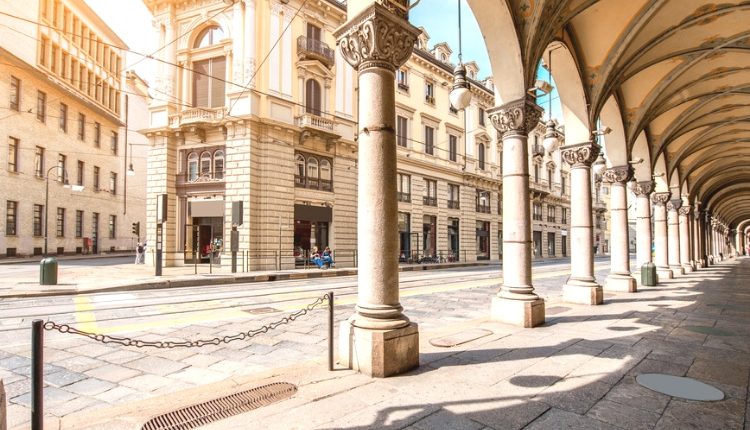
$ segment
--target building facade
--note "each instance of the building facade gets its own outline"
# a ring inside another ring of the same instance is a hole
[[[107,251],[133,249],[132,222],[145,222],[145,190],[143,186],[127,194],[127,157],[125,121],[123,55],[127,47],[82,0],[42,0],[35,2],[4,2],[0,7],[3,12],[0,29],[0,120],[3,142],[0,197],[2,204],[0,210],[4,234],[0,236],[0,256],[41,255],[47,247],[47,254],[96,253]]]
[[[212,1],[186,3],[169,0],[147,0],[159,42],[176,41],[162,49],[159,76],[150,109],[148,177],[148,241],[156,240],[157,199],[165,195],[167,211],[161,238],[167,266],[226,259],[231,229],[238,229],[238,249],[246,253],[251,268],[289,268],[305,263],[312,248],[332,247],[339,266],[357,264],[357,182],[358,172],[356,135],[369,132],[357,122],[357,74],[336,52],[333,31],[346,21],[345,6],[334,0],[312,3],[245,0],[230,4]],[[429,48],[429,35],[423,30],[410,60],[396,72],[396,117],[400,258],[403,262],[496,260],[502,257],[502,147],[485,111],[494,105],[492,79],[478,80],[479,68],[472,62],[466,65],[474,99],[466,111],[454,111],[447,99],[452,86],[451,48],[443,42]],[[569,256],[568,230],[570,221],[569,172],[558,151],[548,155],[541,146],[544,130],[541,124],[529,139],[534,246],[536,258]]]

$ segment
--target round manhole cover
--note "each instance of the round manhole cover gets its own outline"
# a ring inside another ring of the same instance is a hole
[[[690,400],[705,401],[718,401],[724,399],[724,393],[714,387],[691,378],[674,376],[665,374],[641,374],[636,377],[636,381],[641,385],[654,391],[672,396]]]

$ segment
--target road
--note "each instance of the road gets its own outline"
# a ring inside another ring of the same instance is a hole
[[[35,318],[71,325],[83,331],[153,341],[177,341],[222,338],[262,327],[306,306],[330,291],[336,294],[335,319],[340,322],[351,315],[356,298],[356,276],[156,290],[26,299],[0,300],[0,378],[4,378],[10,404],[9,415],[10,423],[23,424],[28,420],[30,401],[29,389],[30,325]],[[248,374],[324,356],[326,351],[326,310],[321,306],[298,320],[248,340],[194,348],[156,349],[103,344],[81,336],[47,331],[45,337],[47,415],[63,416],[77,411],[142,399],[224,379],[240,374]],[[487,317],[491,299],[502,281],[498,265],[427,271],[403,272],[400,276],[401,302],[409,319],[418,323],[423,334],[459,322]],[[569,271],[568,263],[546,262],[534,264],[534,283],[537,293],[548,301],[548,308],[556,306]],[[603,282],[609,267],[608,261],[597,261],[597,278]]]

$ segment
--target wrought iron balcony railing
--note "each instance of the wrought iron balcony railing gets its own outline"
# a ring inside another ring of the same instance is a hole
[[[313,59],[321,61],[327,67],[331,68],[335,63],[335,56],[334,51],[325,43],[319,40],[309,38],[305,36],[299,36],[297,40],[298,56],[299,59]]]

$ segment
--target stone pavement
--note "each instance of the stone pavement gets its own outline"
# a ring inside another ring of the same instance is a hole
[[[370,428],[445,429],[580,429],[750,429],[748,397],[750,358],[750,258],[725,262],[663,283],[656,287],[644,287],[637,293],[607,293],[603,306],[591,307],[560,303],[548,303],[547,324],[535,329],[522,329],[488,321],[469,303],[453,302],[448,305],[459,312],[463,306],[474,311],[469,318],[421,328],[420,336],[421,367],[405,375],[377,380],[347,370],[327,371],[323,357],[311,348],[309,362],[284,362],[284,351],[274,357],[277,368],[233,373],[232,378],[210,382],[211,374],[171,368],[157,359],[135,364],[128,368],[163,368],[165,375],[162,388],[170,393],[160,396],[157,389],[149,399],[124,402],[117,406],[86,410],[49,420],[49,428],[72,429],[136,429],[155,414],[280,380],[298,385],[299,390],[293,398],[205,426],[211,429],[366,429]],[[691,377],[721,389],[727,397],[717,402],[686,401],[654,392],[635,384],[635,377],[642,373],[661,373]],[[433,347],[428,340],[477,328],[489,329],[493,334],[452,348]],[[169,386],[176,383],[173,376],[182,373],[185,379],[206,378],[201,386],[179,390]],[[209,352],[194,359],[211,360],[216,354]],[[102,356],[128,352],[103,350]]]

